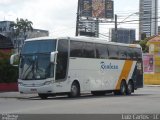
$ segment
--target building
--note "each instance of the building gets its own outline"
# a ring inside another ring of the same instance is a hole
[[[115,38],[115,28],[111,28],[109,31],[109,35],[110,41],[122,43],[126,43],[129,44],[134,42],[135,40],[135,35],[136,37],[135,33],[135,29],[122,28],[118,28],[117,31],[117,40],[115,40],[116,36]]]
[[[160,26],[158,26],[158,34],[160,34]]]
[[[33,38],[40,37],[49,36],[49,32],[47,30],[37,29],[33,29],[33,31],[28,31],[27,34],[27,40],[29,38]]]
[[[24,33],[22,32],[17,36],[15,38],[13,27],[12,29],[11,24],[15,23],[12,21],[0,21],[0,34],[10,39],[11,39],[12,42],[14,46],[14,48],[16,48],[20,49],[22,46],[24,42]],[[33,31],[28,31],[26,34],[26,39],[32,38],[41,37],[49,36],[49,32],[46,30],[36,29],[31,30]]]
[[[10,27],[12,23],[13,25],[13,21],[0,21],[0,33],[5,35],[5,33],[13,31],[12,30],[12,28]]]
[[[144,83],[150,85],[160,85],[160,54],[159,56],[160,50],[160,36],[159,35],[152,38],[149,40],[148,40],[147,44],[149,47],[149,53],[147,53],[143,54],[144,75]]]
[[[0,34],[2,35],[10,38],[11,36],[12,31],[13,33],[13,28],[9,27],[11,26],[12,23],[13,25],[13,21],[0,21]]]
[[[151,37],[149,36],[157,35],[158,33],[158,0],[140,0],[139,7],[139,17],[140,21],[139,26],[139,37],[140,41],[142,38],[142,34],[146,34],[146,37]]]

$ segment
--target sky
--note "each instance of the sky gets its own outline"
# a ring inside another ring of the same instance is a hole
[[[76,22],[76,18],[77,4],[78,0],[0,0],[0,21],[7,20],[11,21],[15,21],[17,19],[15,18],[20,18],[27,19],[33,22],[33,27],[37,29],[41,29],[48,30],[51,36],[74,36],[75,34]],[[134,13],[139,11],[139,0],[114,0],[114,4],[115,12],[118,16],[118,21],[122,21],[124,19],[128,16]],[[108,29],[114,27],[113,24],[104,24],[106,25],[101,25],[100,32],[107,35],[108,33]],[[121,24],[117,27],[122,27],[133,28],[138,29],[138,24]],[[138,19],[138,16],[134,15],[130,17],[127,19]]]

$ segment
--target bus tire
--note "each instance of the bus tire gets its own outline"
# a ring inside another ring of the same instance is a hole
[[[126,95],[127,87],[125,80],[124,79],[121,83],[120,88],[120,90],[116,90],[114,91],[114,95]]]
[[[119,90],[120,94],[121,95],[126,95],[127,87],[125,80],[124,79],[121,83],[120,88],[120,92]]]
[[[114,95],[120,95],[120,91],[119,90],[115,90],[114,93]]]
[[[40,94],[39,92],[38,96],[42,99],[47,99],[48,97],[48,95],[46,94]]]
[[[74,98],[80,96],[80,87],[78,83],[79,82],[73,82],[71,86],[71,90],[69,94],[68,95],[69,97]]]
[[[132,80],[131,80],[128,82],[126,94],[129,95],[131,95],[132,92],[134,92],[134,85]]]

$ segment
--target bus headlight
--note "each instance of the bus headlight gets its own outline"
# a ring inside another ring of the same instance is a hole
[[[19,85],[22,86],[24,85],[23,82],[18,82]]]
[[[44,85],[48,85],[53,83],[53,81],[48,81],[44,82]]]

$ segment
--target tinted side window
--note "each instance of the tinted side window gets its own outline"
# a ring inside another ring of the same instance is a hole
[[[119,59],[119,51],[118,46],[114,45],[106,45],[108,46],[109,54],[109,59]]]
[[[65,79],[67,72],[68,57],[68,40],[59,40],[58,45],[58,50],[57,59],[56,74],[56,80],[63,79]]]
[[[108,52],[107,45],[101,44],[96,44],[96,58],[107,59],[108,57]]]
[[[88,58],[95,58],[95,44],[91,43],[84,43],[83,50],[83,57]]]
[[[142,53],[140,48],[134,48],[135,56],[137,61],[140,60],[142,60]]]
[[[134,52],[133,48],[128,48],[127,51],[127,59],[132,60],[134,59]]]
[[[117,47],[119,48],[119,59],[123,60],[127,59],[127,47],[121,46]]]
[[[83,51],[82,50],[83,46],[83,42],[73,41],[71,41],[70,44],[70,56],[73,57],[82,57]]]

